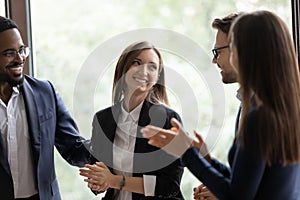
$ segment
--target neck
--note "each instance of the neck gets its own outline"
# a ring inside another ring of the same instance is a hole
[[[147,95],[143,94],[137,95],[131,94],[133,95],[125,95],[124,102],[124,107],[127,112],[130,112],[143,102],[146,98]]]
[[[1,100],[7,104],[12,94],[12,90],[13,91],[11,86],[6,82],[4,83],[0,83],[0,96]]]

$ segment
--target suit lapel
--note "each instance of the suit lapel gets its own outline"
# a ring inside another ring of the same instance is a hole
[[[107,166],[113,166],[113,145],[116,132],[117,123],[118,117],[120,113],[120,104],[116,104],[111,107],[108,111],[97,116],[100,128],[99,136],[101,136],[95,140],[99,142],[94,145],[101,145],[96,148],[97,149],[101,151],[95,153],[99,155],[97,159],[104,162]]]
[[[145,139],[142,135],[140,130],[144,127],[150,123],[149,111],[150,107],[151,106],[149,102],[145,101],[144,101],[140,114],[138,122],[137,132],[136,135],[136,141],[135,148],[134,152],[137,153],[145,153],[145,145],[146,147],[148,143],[146,142],[149,141]]]
[[[28,122],[29,134],[31,138],[31,144],[33,148],[34,157],[35,161],[37,161],[39,156],[40,145],[39,122],[37,107],[37,103],[32,89],[28,82],[27,82],[25,78],[24,82],[20,88],[23,96],[26,109],[26,113]]]

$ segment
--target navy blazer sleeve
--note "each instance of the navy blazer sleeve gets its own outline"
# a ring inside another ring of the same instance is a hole
[[[240,199],[247,200],[254,199],[258,191],[258,188],[262,179],[266,165],[266,162],[262,159],[259,158],[259,154],[256,142],[258,140],[250,135],[257,130],[255,130],[257,122],[257,118],[249,115],[247,122],[246,121],[248,130],[246,134],[248,134],[249,145],[245,146],[241,146],[240,142],[235,143],[232,148],[235,148],[235,152],[233,161],[231,169],[231,176],[229,177],[216,169],[202,157],[194,147],[189,149],[183,156],[183,161],[190,171],[202,182],[220,199]]]
[[[218,159],[213,158],[210,164],[217,170],[225,176],[225,177],[230,178],[231,172],[230,168],[217,160]]]
[[[78,129],[76,123],[70,115],[65,106],[61,98],[57,92],[55,92],[57,113],[57,123],[55,137],[55,146],[65,160],[69,162],[70,164],[82,167],[84,164],[89,163],[89,153],[86,148],[84,144],[89,142],[79,135]]]
[[[89,152],[85,146],[85,142],[87,145],[89,141],[80,136],[78,130],[76,123],[70,115],[62,100],[60,96],[50,83],[55,98],[56,106],[56,121],[55,142],[55,146],[64,159],[72,165],[81,167],[85,165],[83,164],[89,163]]]
[[[84,144],[89,141],[86,141],[80,136],[75,122],[68,111],[62,99],[52,84],[48,81],[42,81],[30,77],[26,77],[26,81],[24,84],[24,92],[30,129],[33,133],[32,135],[34,145],[40,154],[39,159],[43,159],[42,163],[50,159],[49,157],[52,153],[51,149],[55,146],[64,159],[69,163],[76,166],[83,166],[84,164],[89,162],[89,153]],[[33,104],[35,106],[28,107]],[[39,126],[36,126],[37,122]],[[33,108],[37,111],[32,110]]]

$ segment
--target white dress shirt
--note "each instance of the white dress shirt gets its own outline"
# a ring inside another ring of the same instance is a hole
[[[133,164],[134,152],[138,122],[139,117],[143,103],[143,102],[129,113],[124,109],[122,104],[121,108],[121,112],[119,116],[114,140],[113,151],[113,163],[114,173],[120,175],[128,176],[132,176],[133,170]],[[143,177],[145,196],[154,196],[156,181],[156,176],[144,175]],[[132,199],[132,193],[123,190],[119,192],[118,200],[127,200]]]
[[[14,194],[15,198],[26,198],[38,193],[38,189],[37,191],[36,175],[34,170],[33,159],[31,151],[26,112],[23,97],[19,91],[17,87],[13,87],[13,92],[11,97],[7,105],[0,99],[0,125],[2,144],[6,152],[12,176],[14,189]]]

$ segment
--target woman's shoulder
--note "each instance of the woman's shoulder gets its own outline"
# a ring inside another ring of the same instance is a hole
[[[248,125],[252,125],[257,123],[258,121],[259,110],[257,108],[253,107],[248,111],[248,112],[246,116],[246,124]]]
[[[117,115],[119,112],[121,107],[120,106],[118,102],[117,104],[113,105],[97,111],[95,114],[95,116],[99,117],[97,118],[101,117],[105,117],[113,115]]]
[[[96,111],[95,115],[100,116],[98,115],[102,115],[106,113],[111,112],[112,108],[112,106],[108,107],[107,107],[103,109]]]
[[[146,107],[149,107],[150,112],[161,113],[165,113],[167,116],[176,117],[178,116],[179,118],[179,115],[174,109],[167,105],[162,103],[156,104],[151,103],[147,101],[145,101],[145,104],[149,106]]]

